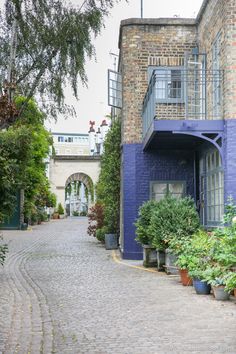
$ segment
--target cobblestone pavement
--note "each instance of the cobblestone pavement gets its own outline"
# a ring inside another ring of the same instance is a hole
[[[87,218],[73,218],[71,219],[54,221],[35,227],[30,231],[8,231],[3,233],[10,246],[10,252],[4,269],[0,269],[0,353],[9,354],[19,353],[24,354],[51,353],[96,354],[120,354],[215,353],[236,353],[236,299],[224,303],[215,301],[212,296],[200,296],[195,294],[192,287],[186,288],[180,285],[177,277],[171,277],[153,272],[148,272],[114,262],[111,251],[107,251],[94,239],[86,235]],[[132,265],[133,261],[126,264]]]

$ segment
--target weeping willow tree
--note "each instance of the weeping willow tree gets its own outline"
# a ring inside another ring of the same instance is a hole
[[[6,94],[9,88],[16,93],[20,91],[27,99],[17,115],[11,115],[0,119],[0,128],[5,127],[20,115],[32,96],[36,94],[41,96],[42,107],[47,114],[56,117],[58,112],[65,114],[72,113],[72,109],[65,104],[65,84],[70,85],[76,98],[78,98],[78,86],[79,80],[86,85],[87,79],[85,68],[85,62],[87,58],[91,58],[95,53],[93,42],[94,38],[99,34],[104,24],[105,17],[109,14],[109,10],[120,0],[77,0],[72,2],[63,0],[5,0],[5,8],[0,14],[0,80]]]

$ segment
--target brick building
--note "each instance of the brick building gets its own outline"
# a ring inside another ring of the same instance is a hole
[[[135,240],[135,231],[134,222],[137,217],[139,206],[145,201],[152,198],[159,200],[168,191],[178,196],[189,195],[194,198],[198,209],[202,224],[208,227],[216,226],[221,222],[224,211],[224,204],[230,194],[236,198],[236,141],[235,137],[236,131],[236,0],[204,0],[196,19],[173,18],[157,19],[128,19],[121,22],[119,40],[119,77],[121,77],[122,99],[121,113],[122,125],[122,170],[121,225],[121,250],[124,258],[137,259],[142,257],[141,247]]]

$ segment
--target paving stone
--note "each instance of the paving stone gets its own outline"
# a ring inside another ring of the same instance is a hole
[[[177,278],[129,267],[138,263],[126,261],[127,265],[117,263],[112,260],[112,251],[106,251],[102,245],[86,234],[87,218],[68,218],[33,227],[33,231],[4,231],[4,238],[9,242],[10,250],[6,264],[0,271],[0,352],[7,354],[17,353],[100,354],[121,354],[216,353],[236,353],[236,300],[224,303],[215,301],[212,296],[197,296],[192,287],[182,287]]]

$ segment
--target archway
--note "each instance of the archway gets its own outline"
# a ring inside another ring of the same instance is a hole
[[[87,174],[81,173],[75,173],[67,178],[65,185],[65,204],[67,215],[74,216],[82,215],[86,215],[89,208],[91,204],[94,200],[94,185],[92,180]]]

